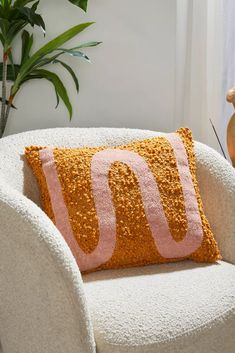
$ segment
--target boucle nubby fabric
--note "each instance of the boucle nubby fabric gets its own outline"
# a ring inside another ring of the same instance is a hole
[[[199,264],[188,261],[118,270],[98,271],[82,277],[72,253],[60,233],[41,208],[38,185],[23,156],[26,145],[49,146],[47,147],[62,146],[70,148],[89,146],[106,146],[110,147],[164,135],[158,132],[142,130],[109,128],[59,128],[45,130],[31,131],[6,137],[0,140],[0,337],[3,353],[124,353],[234,353],[235,341],[235,197],[235,175],[234,170],[225,159],[214,150],[200,142],[195,142],[197,176],[205,211],[224,260],[214,264]]]
[[[233,265],[223,262],[216,264],[199,264],[188,261],[176,263],[147,266],[143,267],[95,272],[84,276],[85,292],[92,317],[98,352],[108,353],[234,353],[235,341],[234,337],[235,323],[235,269]]]
[[[40,185],[44,209],[64,236],[74,255],[81,271],[85,271],[143,265],[154,263],[161,263],[179,260],[187,258],[202,262],[213,262],[220,259],[219,251],[208,222],[204,213],[195,173],[195,159],[191,132],[185,128],[181,128],[177,133],[167,134],[163,137],[133,142],[129,144],[118,146],[112,149],[103,147],[94,148],[90,147],[75,149],[56,148],[52,149],[34,146],[26,148],[26,157]]]

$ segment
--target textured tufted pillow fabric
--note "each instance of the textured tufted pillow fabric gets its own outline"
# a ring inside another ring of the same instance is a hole
[[[81,271],[85,271],[170,262],[185,259],[190,259],[200,262],[213,262],[220,259],[219,251],[207,219],[204,213],[196,176],[195,158],[192,137],[190,130],[183,128],[174,133],[141,141],[135,141],[123,146],[109,148],[105,147],[65,148],[27,147],[25,153],[28,161],[40,185],[42,200],[45,211],[61,232],[71,249]]]

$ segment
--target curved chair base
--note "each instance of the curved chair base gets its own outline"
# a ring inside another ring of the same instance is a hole
[[[98,352],[107,353],[192,353],[235,353],[235,266],[222,261],[217,264],[200,264],[186,261],[177,263],[99,272],[84,276],[85,291],[93,322],[95,336]]]

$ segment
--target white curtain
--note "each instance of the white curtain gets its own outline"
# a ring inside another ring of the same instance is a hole
[[[223,36],[224,40],[223,51],[223,94],[225,95],[230,88],[235,86],[235,0],[223,0],[223,26],[224,32]],[[227,103],[224,101],[222,112],[223,122],[223,127],[222,131],[224,140],[226,139],[226,127],[229,120],[231,116],[234,112],[234,109],[232,105]]]
[[[211,118],[218,132],[222,139],[221,129],[222,121],[222,107],[225,98],[222,93],[223,50],[223,0],[177,0],[176,33],[176,74],[175,97],[175,127],[183,126],[187,126],[192,129],[195,139],[210,145],[220,151],[219,147],[210,123]]]

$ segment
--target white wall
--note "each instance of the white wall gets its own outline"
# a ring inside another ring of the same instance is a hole
[[[74,108],[74,116],[72,122],[69,122],[67,112],[62,103],[57,110],[54,109],[56,101],[53,88],[45,81],[35,81],[25,85],[15,101],[18,110],[12,113],[7,128],[7,134],[33,129],[60,126],[103,126],[134,127],[165,131],[174,129],[173,122],[175,74],[175,0],[90,0],[89,11],[85,14],[65,0],[41,0],[41,11],[44,16],[47,26],[47,33],[46,40],[52,39],[56,35],[70,27],[79,23],[92,20],[97,21],[94,25],[74,40],[71,45],[87,40],[100,40],[104,43],[98,47],[89,49],[86,51],[93,60],[91,65],[74,58],[69,58],[69,62],[79,74],[81,90],[79,96],[76,95],[71,79],[66,73],[62,74],[71,97]],[[45,39],[38,30],[37,38],[42,45]]]

